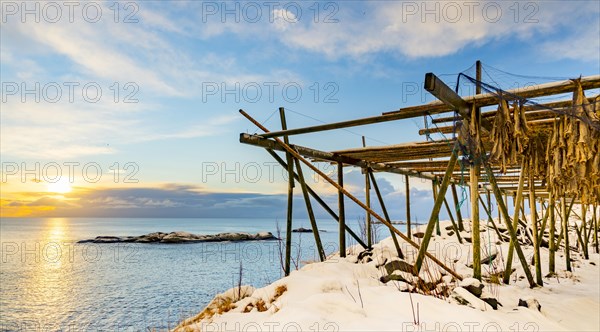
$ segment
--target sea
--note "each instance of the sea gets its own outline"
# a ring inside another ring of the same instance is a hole
[[[165,244],[156,243],[144,244],[127,243],[111,244],[77,243],[77,241],[103,235],[126,236],[160,232],[184,231],[200,234],[215,234],[225,232],[246,232],[253,233],[268,231],[276,235],[278,224],[284,237],[285,221],[270,219],[247,219],[113,218],[2,218],[0,225],[0,330],[5,331],[157,331],[173,328],[183,319],[198,313],[217,294],[238,285],[241,271],[242,284],[262,287],[283,277],[280,249],[284,241],[225,242],[215,243]],[[292,270],[319,259],[312,233],[293,233]],[[327,254],[338,251],[338,223],[331,219],[318,220],[321,239]],[[310,228],[310,221],[302,219],[294,219],[294,227]],[[357,244],[348,237],[348,245]]]

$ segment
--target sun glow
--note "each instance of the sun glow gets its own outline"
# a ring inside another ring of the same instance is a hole
[[[71,192],[72,189],[70,184],[67,178],[62,178],[56,182],[52,183],[48,183],[47,190],[49,192],[54,193],[63,194]]]

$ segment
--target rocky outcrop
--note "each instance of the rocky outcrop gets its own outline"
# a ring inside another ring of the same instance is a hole
[[[490,309],[497,310],[499,305],[502,306],[493,295],[485,291],[483,283],[477,279],[473,278],[466,278],[459,283],[459,287],[454,288],[450,296],[450,299],[455,302],[462,305],[466,305],[473,308],[481,310],[486,310]]]
[[[168,233],[160,232],[156,232],[138,236],[101,236],[91,239],[78,241],[78,243],[183,243],[206,242],[245,241],[268,240],[273,240],[278,239],[270,232],[261,232],[256,234],[242,233],[243,232],[235,233],[222,233],[211,235],[207,235],[193,234],[188,232],[179,231]]]

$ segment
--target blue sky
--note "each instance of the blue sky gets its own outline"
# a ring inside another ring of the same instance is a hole
[[[458,73],[469,68],[480,58],[498,84],[544,83],[550,77],[565,78],[600,74],[600,3],[596,1],[484,1],[456,2],[372,1],[232,2],[198,1],[82,2],[73,7],[63,2],[2,2],[1,60],[2,100],[1,108],[2,215],[108,215],[147,216],[149,210],[191,217],[205,214],[277,216],[283,212],[282,195],[286,189],[285,179],[265,151],[238,143],[238,133],[258,131],[236,112],[241,107],[272,130],[279,129],[277,114],[266,120],[279,106],[286,107],[289,128],[375,115],[433,99],[425,93],[407,90],[420,85],[426,72],[434,72],[453,85]],[[418,119],[293,138],[292,142],[328,150],[360,146],[364,134],[369,145],[423,140],[416,132],[424,124]],[[388,186],[385,198],[402,206],[404,182],[388,174],[381,179]],[[73,178],[61,189],[51,186],[53,163],[59,164],[62,176],[67,177],[65,163],[76,163]],[[82,174],[83,167],[90,164],[102,173],[100,179]],[[333,191],[322,181],[316,181],[315,189],[331,199]],[[415,179],[413,184],[419,195],[429,192],[430,184]],[[361,193],[361,178],[355,169],[356,181],[348,183],[356,193]],[[508,75],[494,69],[531,76],[526,79]],[[218,210],[223,201],[231,202],[236,208]],[[189,196],[206,198],[202,204],[190,203]],[[271,202],[263,205],[249,205],[249,199]],[[403,208],[395,209],[396,218],[402,218]],[[251,174],[257,164],[260,177]],[[23,174],[24,167],[37,174]],[[419,207],[425,217],[427,206]],[[272,180],[269,171],[277,170]]]

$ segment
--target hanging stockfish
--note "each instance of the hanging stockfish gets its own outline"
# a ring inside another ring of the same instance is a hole
[[[585,96],[579,80],[573,80],[576,87],[573,94],[573,105],[570,116],[563,116],[560,120],[555,121],[552,135],[547,144],[548,150],[546,154],[546,160],[548,164],[547,178],[550,189],[558,198],[564,194],[578,196],[584,204],[598,203],[600,198],[600,131],[596,128],[600,127],[600,118],[597,112],[597,106],[590,104]]]
[[[500,99],[493,126],[490,136],[493,142],[493,145],[490,156],[492,162],[499,164],[500,170],[503,174],[506,173],[507,166],[511,163],[511,138],[513,135],[514,128],[512,119],[506,100]]]

